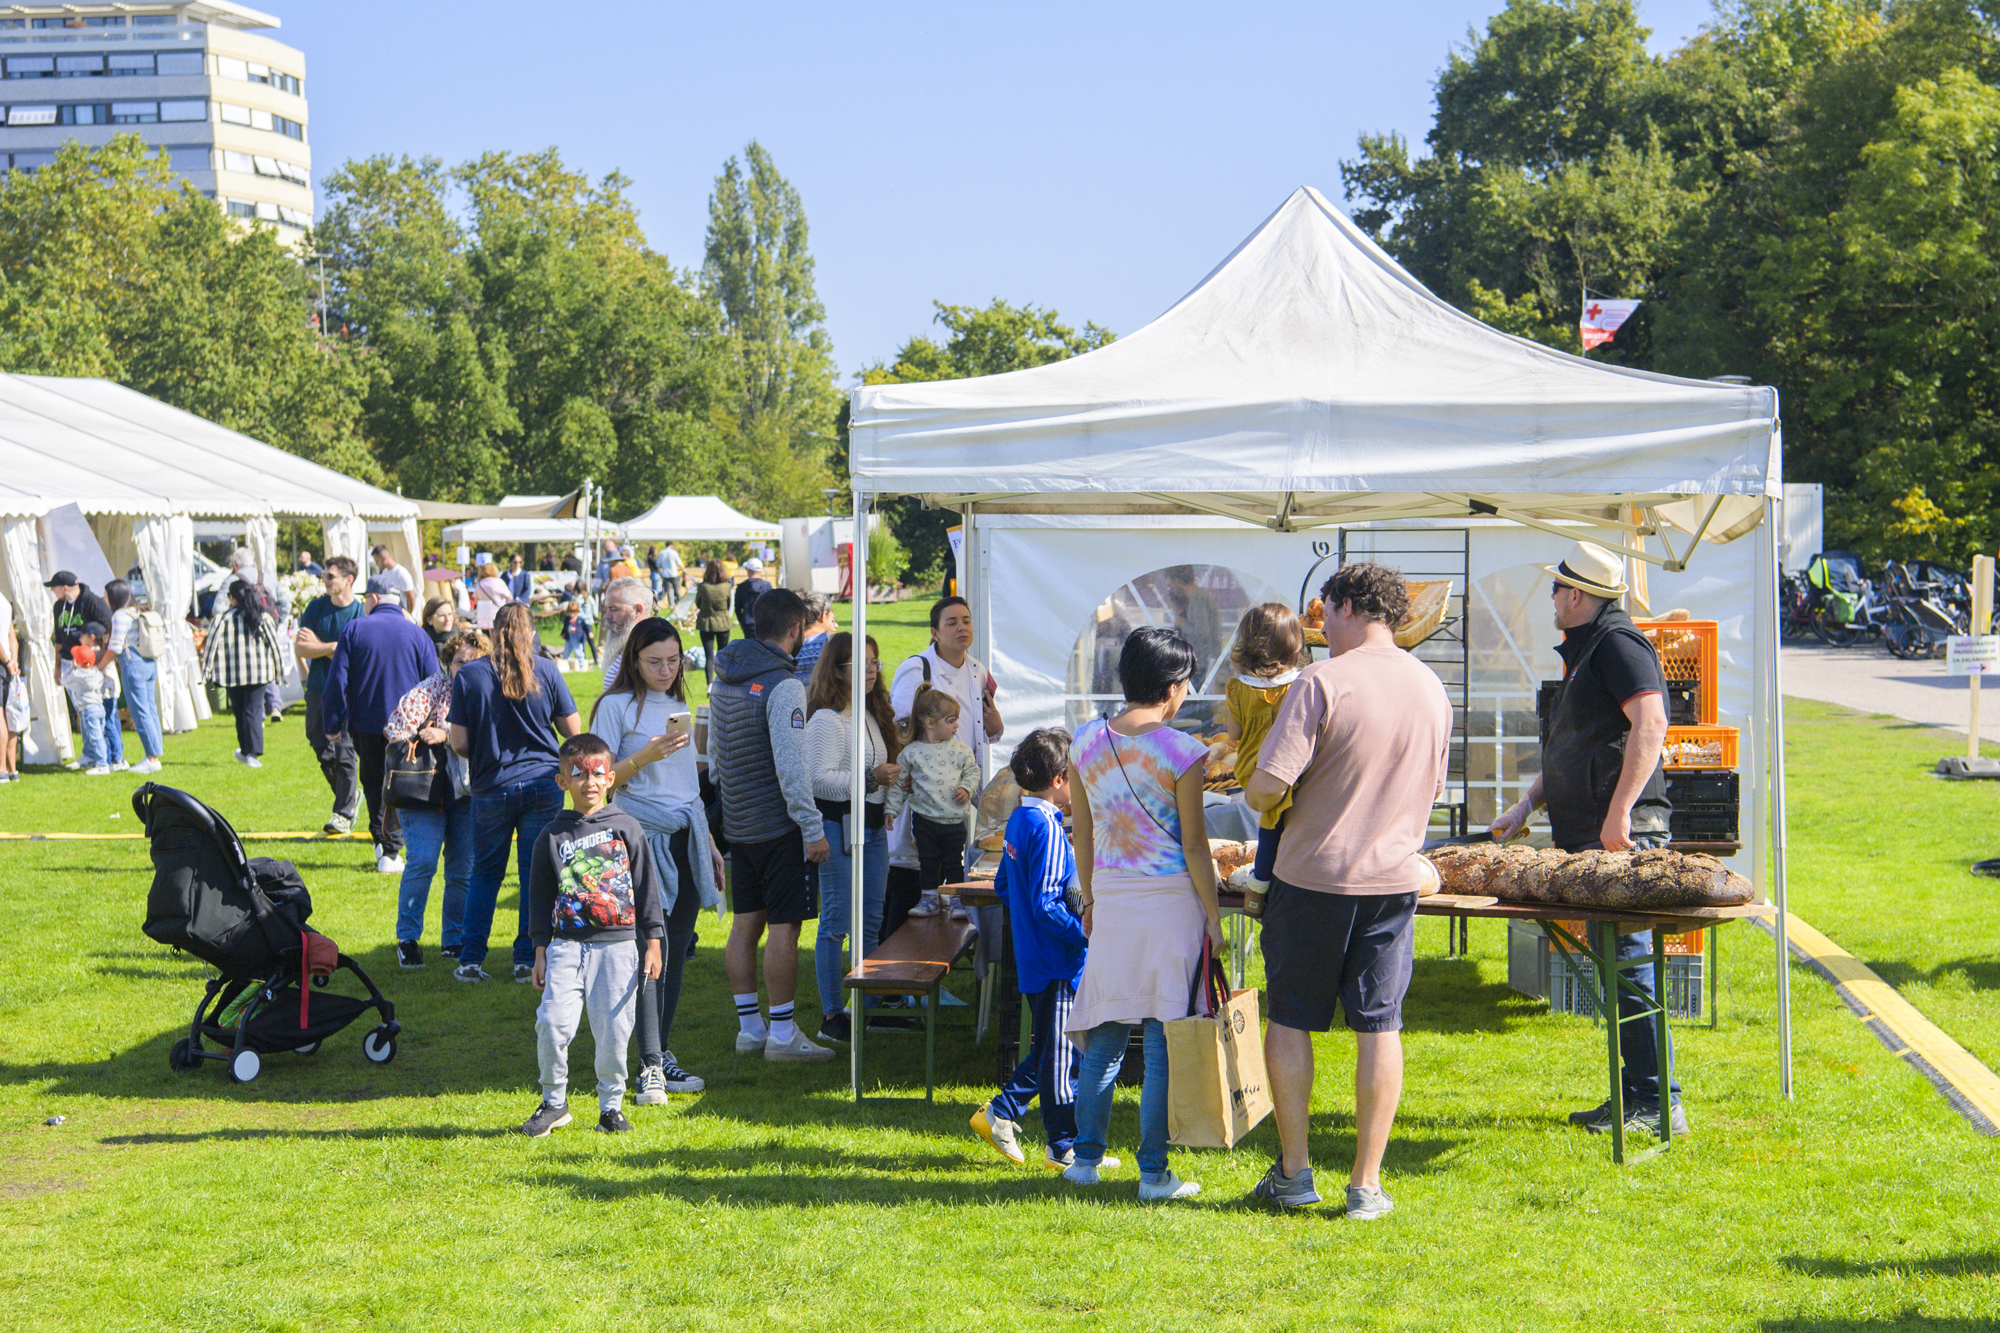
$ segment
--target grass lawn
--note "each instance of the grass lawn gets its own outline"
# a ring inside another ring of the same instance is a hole
[[[578,1126],[536,1143],[506,1133],[534,1106],[533,994],[506,983],[458,987],[440,965],[403,973],[392,959],[393,882],[364,870],[364,845],[318,840],[253,848],[296,859],[315,891],[315,922],[362,960],[397,1003],[405,1030],[393,1065],[368,1065],[354,1027],[311,1057],[272,1056],[254,1084],[167,1069],[205,972],[139,934],[149,870],[143,842],[0,843],[0,1152],[0,1317],[22,1329],[604,1328],[735,1329],[1617,1328],[1990,1329],[2000,1305],[1995,1149],[1860,1026],[1816,975],[1794,966],[1798,1101],[1776,1097],[1773,946],[1753,927],[1723,933],[1723,1026],[1676,1032],[1695,1136],[1665,1157],[1622,1171],[1562,1117],[1602,1096],[1602,1045],[1595,1028],[1508,992],[1500,927],[1479,923],[1470,960],[1445,960],[1442,924],[1421,922],[1409,1014],[1407,1091],[1386,1171],[1399,1211],[1375,1226],[1343,1223],[1334,1211],[1275,1218],[1234,1208],[1275,1151],[1268,1123],[1235,1153],[1175,1152],[1176,1169],[1207,1187],[1194,1204],[1144,1209],[1135,1200],[1136,1096],[1122,1091],[1111,1138],[1128,1165],[1094,1194],[1001,1161],[965,1130],[965,1118],[991,1090],[993,1055],[954,1029],[941,1039],[937,1105],[854,1107],[843,1062],[810,1070],[736,1059],[718,921],[705,918],[672,1046],[710,1091],[632,1113],[638,1132],[615,1140]],[[1967,876],[2000,791],[1935,782],[1920,771],[1949,747],[1935,736],[1796,702],[1790,711],[1796,908],[1895,981],[1944,1028],[1992,1061],[1999,978],[1982,881]],[[167,780],[212,801],[245,830],[315,827],[327,804],[295,717],[275,730],[263,772],[236,767],[226,718],[169,741]],[[130,830],[129,779],[39,773],[0,792],[0,829]],[[1326,1187],[1338,1185],[1351,1151],[1348,1038],[1323,1036],[1312,1149]],[[921,604],[874,609],[891,664],[924,641]],[[904,1090],[921,1079],[921,1043],[883,1039],[870,1048],[874,1070]],[[588,1037],[571,1054],[578,1109],[590,1104]]]

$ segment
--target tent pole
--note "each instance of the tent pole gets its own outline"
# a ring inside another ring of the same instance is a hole
[[[1777,912],[1775,928],[1779,1020],[1781,1096],[1788,1101],[1794,1097],[1793,1087],[1786,850],[1785,746],[1780,635],[1777,617],[1779,610],[1773,597],[1773,612],[1767,623],[1771,647],[1767,677],[1771,709],[1771,829],[1774,900]],[[1767,499],[1766,538],[1774,570],[1779,557],[1782,517],[1779,501]]]
[[[867,573],[869,493],[856,490],[854,494],[851,582],[853,590],[850,670],[851,746],[850,782],[849,935],[851,966],[858,968],[864,957],[864,800],[866,792],[867,720]],[[849,1043],[851,1092],[860,1097],[860,1056],[867,1014],[859,996],[851,993],[846,998],[853,1032]]]

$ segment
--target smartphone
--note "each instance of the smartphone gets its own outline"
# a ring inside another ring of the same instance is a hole
[[[665,734],[687,736],[691,738],[692,732],[692,717],[690,713],[683,712],[670,715],[667,722]]]

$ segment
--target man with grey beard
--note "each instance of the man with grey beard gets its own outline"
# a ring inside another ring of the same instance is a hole
[[[612,581],[605,590],[602,601],[603,644],[600,653],[603,687],[608,691],[616,676],[632,626],[652,612],[652,592],[645,581],[635,577],[624,577]]]

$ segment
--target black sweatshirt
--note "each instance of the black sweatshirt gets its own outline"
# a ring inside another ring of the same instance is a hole
[[[661,884],[643,832],[636,819],[608,804],[589,817],[567,809],[554,818],[537,841],[531,865],[530,934],[535,945],[546,946],[554,936],[596,942],[662,938],[664,931]]]

